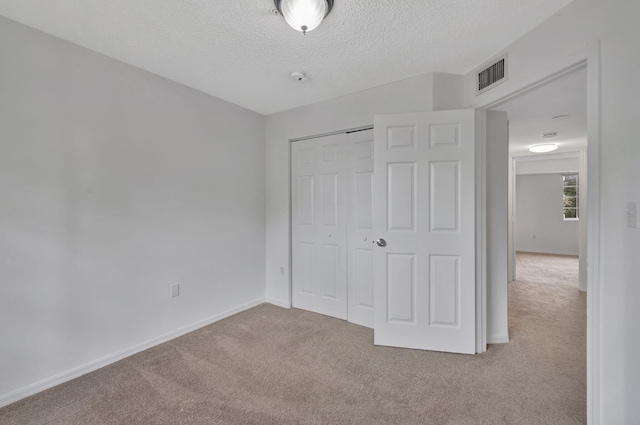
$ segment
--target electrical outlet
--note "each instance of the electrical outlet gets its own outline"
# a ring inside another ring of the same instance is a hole
[[[171,298],[178,297],[180,294],[180,285],[179,283],[175,283],[170,286],[170,294]]]
[[[636,202],[628,202],[627,205],[627,226],[631,228],[637,228],[639,227],[638,222],[638,203]]]

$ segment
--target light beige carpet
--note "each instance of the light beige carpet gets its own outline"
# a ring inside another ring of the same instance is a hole
[[[519,254],[518,261],[519,280],[511,284],[509,313],[511,340],[509,344],[490,346],[486,354],[471,356],[373,346],[373,330],[297,309],[287,310],[269,305],[262,305],[1,409],[0,424],[260,424],[554,424],[582,424],[586,422],[585,333],[585,295],[577,290],[577,259],[570,257]]]

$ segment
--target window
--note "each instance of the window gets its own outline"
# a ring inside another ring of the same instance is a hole
[[[579,217],[579,181],[578,174],[565,174],[563,177],[563,220],[577,220]]]

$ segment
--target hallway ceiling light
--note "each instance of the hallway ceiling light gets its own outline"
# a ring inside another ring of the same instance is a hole
[[[306,35],[306,32],[311,31],[319,26],[322,21],[328,14],[331,10],[333,6],[333,0],[274,0],[277,9],[284,17],[287,23],[294,29]]]
[[[535,153],[545,153],[554,151],[558,149],[558,145],[554,144],[542,144],[538,145],[535,145],[529,148],[529,151]]]

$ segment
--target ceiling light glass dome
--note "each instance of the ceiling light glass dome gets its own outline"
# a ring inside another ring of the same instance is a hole
[[[333,0],[275,0],[275,4],[278,10],[284,17],[287,23],[294,29],[305,34],[310,31],[318,27],[324,18],[330,11],[333,5]]]
[[[539,144],[541,145],[536,145],[529,148],[529,151],[535,153],[544,153],[554,151],[558,149],[558,145],[554,144]]]

